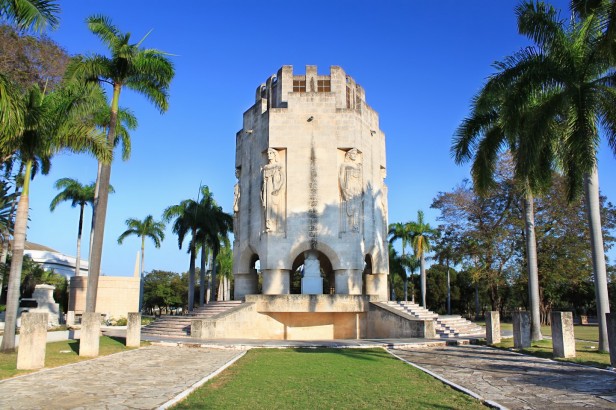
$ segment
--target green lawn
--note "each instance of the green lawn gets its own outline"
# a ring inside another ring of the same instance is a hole
[[[444,408],[467,409],[485,408],[480,402],[443,384],[424,373],[396,359],[382,349],[252,349],[240,360],[224,372],[204,385],[175,407],[179,409],[209,408],[222,409],[313,409],[402,408],[425,409]]]
[[[610,366],[610,358],[609,353],[598,352],[598,343],[594,342],[576,342],[576,357],[567,359],[559,358],[553,358],[552,344],[552,340],[545,339],[541,341],[532,342],[530,348],[520,350],[520,352],[540,357],[553,359],[561,361],[567,361],[602,368],[606,368]],[[506,339],[494,346],[501,348],[513,348],[513,339]]]
[[[66,341],[52,342],[47,344],[46,351],[45,367],[49,368],[77,362],[88,359],[78,355],[79,340],[68,340]],[[0,353],[0,379],[4,379],[23,374],[33,372],[29,370],[16,370],[17,353]],[[104,336],[100,338],[99,355],[102,356],[133,349],[125,347],[125,340],[122,338],[112,338]]]

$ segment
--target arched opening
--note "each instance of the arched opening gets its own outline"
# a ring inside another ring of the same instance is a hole
[[[260,259],[257,254],[253,254],[251,258],[249,268],[249,272],[251,277],[254,282],[253,288],[254,294],[262,294],[262,278],[260,266]]]
[[[369,275],[372,275],[372,259],[371,257],[368,253],[365,257],[364,264],[364,269],[362,275],[362,293],[363,295],[367,295],[367,283],[370,279]]]
[[[335,281],[334,272],[330,261],[324,253],[315,250],[310,252],[316,252],[320,266],[320,275],[323,280],[323,285],[322,294],[335,294]],[[302,281],[304,269],[304,263],[306,257],[302,251],[295,259],[292,265],[290,283],[290,294],[302,294]]]

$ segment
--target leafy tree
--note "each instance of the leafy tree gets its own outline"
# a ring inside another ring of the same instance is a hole
[[[67,70],[68,76],[109,84],[113,87],[110,118],[107,139],[110,144],[115,144],[117,127],[120,94],[123,88],[131,89],[143,95],[162,112],[166,111],[168,104],[168,89],[174,74],[173,66],[164,53],[154,49],[142,49],[141,45],[144,39],[131,45],[129,33],[121,33],[105,16],[92,16],[87,19],[88,28],[109,48],[111,57],[96,54],[89,57],[79,57],[72,62]],[[95,312],[98,283],[102,254],[102,250],[110,180],[111,164],[102,164],[99,177],[91,252],[86,307],[86,312]]]
[[[111,153],[106,141],[97,134],[93,133],[93,126],[86,121],[89,113],[91,89],[69,85],[47,94],[34,85],[24,97],[23,108],[24,127],[15,134],[4,139],[4,150],[18,153],[20,159],[24,164],[23,188],[19,201],[15,220],[12,263],[9,278],[5,332],[0,351],[14,351],[14,337],[19,295],[19,278],[22,266],[29,207],[29,186],[35,162],[42,161],[43,172],[48,171],[51,157],[59,151],[67,149],[77,152],[91,152],[103,160],[110,160]]]
[[[128,218],[125,222],[128,227],[129,228],[118,237],[118,244],[121,244],[126,237],[134,235],[140,237],[141,241],[141,284],[142,288],[140,294],[140,311],[143,305],[143,280],[145,272],[144,262],[145,256],[145,241],[146,237],[151,239],[153,241],[156,248],[160,248],[161,243],[164,239],[164,233],[165,225],[163,222],[155,221],[152,215],[147,215],[143,221],[133,218]]]
[[[426,308],[426,283],[425,260],[425,254],[431,251],[432,242],[436,232],[429,224],[424,221],[424,213],[420,209],[416,221],[410,222],[410,226],[412,234],[411,244],[414,251],[415,256],[420,262],[421,294],[422,306]]]
[[[178,273],[158,270],[153,270],[144,276],[143,282],[144,284],[144,298],[143,296],[144,309],[152,311],[158,309],[162,312],[163,308],[168,314],[171,308],[182,307],[182,296],[183,294],[181,286],[177,286],[181,277]]]

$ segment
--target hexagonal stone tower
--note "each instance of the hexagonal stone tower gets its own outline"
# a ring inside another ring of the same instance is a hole
[[[378,114],[366,103],[364,89],[339,67],[331,66],[329,75],[318,75],[316,66],[307,66],[305,74],[295,75],[292,66],[284,66],[257,89],[255,103],[243,116],[243,129],[236,134],[236,178],[234,209],[234,256],[235,300],[251,294],[281,295],[294,293],[317,294],[378,295],[381,300],[387,300],[388,249],[387,242],[387,202],[385,136],[379,128]]]

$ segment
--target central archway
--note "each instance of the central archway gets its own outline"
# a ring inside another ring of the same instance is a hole
[[[317,250],[313,251],[313,252],[317,253],[320,266],[321,277],[323,280],[323,287],[322,294],[335,294],[335,279],[331,261],[329,259],[325,254]],[[290,294],[302,294],[301,286],[305,257],[304,252],[300,252],[295,258],[292,265],[290,284]]]

